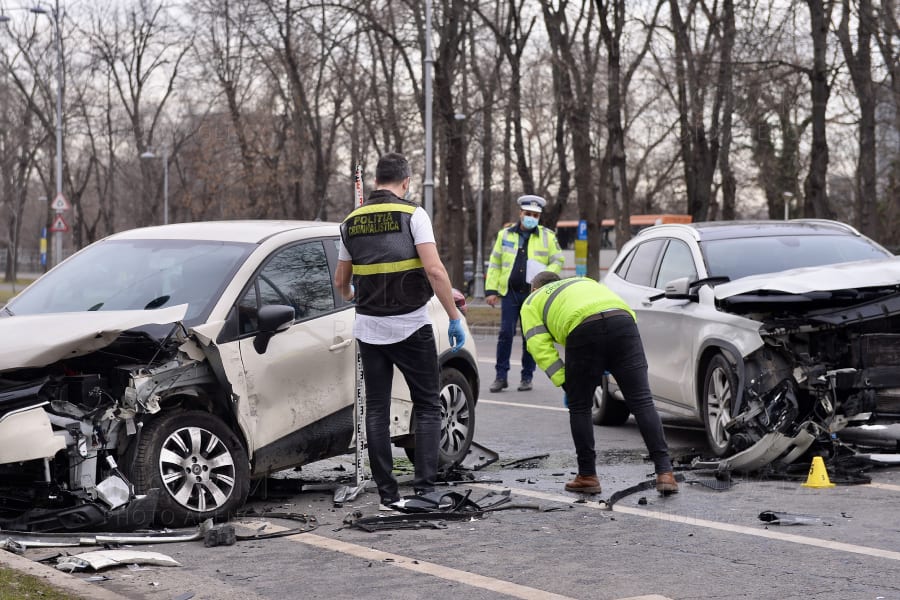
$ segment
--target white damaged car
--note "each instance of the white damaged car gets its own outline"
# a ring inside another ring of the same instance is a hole
[[[24,289],[0,313],[0,529],[52,531],[98,528],[127,529],[156,522],[177,525],[229,514],[245,502],[253,478],[349,452],[355,442],[354,407],[357,392],[356,345],[352,333],[354,307],[342,299],[332,283],[339,238],[338,225],[318,222],[250,221],[179,224],[121,232],[88,246]],[[430,305],[438,346],[442,385],[442,463],[462,461],[472,441],[479,380],[474,345],[469,339],[459,352],[449,351],[446,315],[435,298]],[[392,411],[392,439],[412,455],[411,401],[403,377],[396,373]]]
[[[827,446],[835,433],[850,425],[878,422],[900,422],[900,259],[850,227],[833,221],[811,220],[694,223],[687,225],[660,225],[644,230],[624,246],[603,282],[633,306],[649,365],[649,384],[659,410],[697,420],[705,425],[709,446],[720,467],[751,471],[773,462],[789,463],[800,457],[818,439]],[[622,424],[629,415],[613,380],[595,393],[595,424]]]

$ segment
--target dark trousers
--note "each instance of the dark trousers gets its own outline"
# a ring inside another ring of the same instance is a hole
[[[634,417],[657,473],[672,471],[672,466],[660,418],[653,403],[647,376],[647,364],[640,336],[636,324],[630,316],[622,315],[583,323],[575,328],[567,338],[565,349],[566,383],[571,430],[576,450],[579,475],[596,475],[596,455],[594,445],[594,432],[591,418],[594,390],[601,383],[604,372],[609,371],[614,377],[623,394],[628,408]]]
[[[496,378],[506,380],[510,369],[510,359],[513,341],[519,320],[520,309],[529,293],[519,293],[509,290],[507,294],[501,298],[501,319],[496,354]],[[531,381],[535,370],[535,361],[527,350],[526,344],[523,335],[521,381]]]
[[[382,502],[392,502],[399,499],[398,484],[392,473],[393,463],[390,430],[391,387],[395,366],[401,371],[410,390],[415,424],[415,471],[413,485],[416,492],[429,492],[434,490],[438,466],[441,421],[439,373],[433,328],[429,325],[422,328],[401,342],[382,345],[358,342],[363,367],[366,392],[366,432],[370,465]]]

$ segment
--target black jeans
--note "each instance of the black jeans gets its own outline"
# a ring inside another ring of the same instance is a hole
[[[579,475],[596,475],[593,423],[591,418],[594,390],[601,383],[604,372],[609,371],[614,377],[623,394],[628,408],[634,417],[657,473],[672,471],[672,466],[660,418],[653,403],[647,376],[647,364],[640,336],[636,324],[630,316],[620,315],[583,323],[575,328],[567,338],[565,350],[566,385],[572,435],[576,450]]]
[[[410,390],[415,424],[415,471],[413,486],[416,492],[429,492],[434,490],[438,466],[441,420],[439,373],[433,328],[429,325],[423,327],[401,342],[382,345],[358,342],[363,368],[366,391],[366,430],[369,458],[373,477],[383,504],[399,500],[398,484],[392,473],[393,465],[390,429],[391,388],[395,365],[401,371]]]

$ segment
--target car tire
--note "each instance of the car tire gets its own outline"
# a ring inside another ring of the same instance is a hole
[[[630,411],[624,402],[614,397],[609,391],[609,387],[608,378],[604,377],[602,384],[595,389],[593,400],[592,419],[593,425],[604,426],[620,426],[626,423],[630,415]]]
[[[722,354],[718,353],[713,356],[707,365],[703,381],[703,394],[701,403],[704,424],[709,446],[715,456],[722,457],[729,455],[732,451],[732,442],[730,434],[725,430],[725,425],[731,420],[737,386],[737,377],[732,363]]]
[[[440,392],[441,414],[441,427],[439,461],[439,466],[447,466],[460,462],[466,457],[474,437],[475,421],[475,399],[469,382],[461,372],[454,368],[444,368],[441,372],[441,388]],[[414,444],[403,447],[410,461],[415,462],[415,448]],[[411,422],[409,431],[414,432],[415,423]]]
[[[145,424],[135,450],[133,482],[139,494],[154,488],[160,489],[156,518],[157,523],[164,526],[180,526],[194,524],[210,518],[223,519],[228,517],[245,502],[249,491],[249,462],[246,451],[234,432],[219,418],[206,412],[176,410],[165,414]]]

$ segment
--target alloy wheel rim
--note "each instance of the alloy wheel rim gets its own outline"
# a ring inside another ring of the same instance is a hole
[[[709,427],[714,443],[720,448],[726,447],[730,439],[730,435],[724,427],[731,420],[730,409],[732,398],[732,392],[730,382],[727,374],[723,368],[718,367],[713,370],[710,377],[711,387],[707,395],[707,416]]]
[[[235,484],[236,471],[233,457],[224,442],[210,431],[200,427],[183,427],[171,433],[162,444],[159,460],[159,469],[162,480],[172,498],[180,505],[188,509],[202,513],[213,511],[222,507],[232,495]]]
[[[461,387],[453,383],[444,387],[441,391],[441,417],[442,421],[441,436],[441,450],[450,455],[455,455],[461,451],[469,432],[469,413],[466,395]]]

